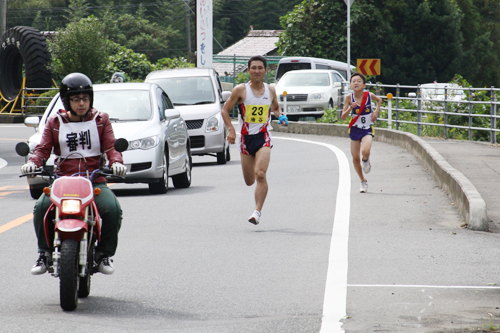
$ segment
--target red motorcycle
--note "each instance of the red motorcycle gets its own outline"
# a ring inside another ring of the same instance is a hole
[[[91,281],[91,275],[99,271],[96,261],[95,246],[100,240],[101,219],[93,197],[100,194],[100,189],[92,187],[92,179],[99,176],[114,176],[110,168],[104,166],[104,156],[101,156],[100,168],[90,173],[88,171],[82,174],[58,177],[53,166],[46,165],[43,160],[43,167],[32,173],[19,176],[45,176],[49,177],[50,188],[44,188],[43,193],[49,197],[52,203],[44,218],[44,225],[47,244],[50,244],[48,229],[54,227],[53,256],[53,264],[48,271],[55,277],[59,277],[60,283],[60,307],[66,311],[71,311],[77,308],[79,298],[87,297],[90,293]],[[16,145],[16,152],[22,156],[27,156],[30,151],[29,147],[26,143],[22,142]],[[128,144],[126,139],[118,139],[115,143],[115,149],[120,152],[126,151]],[[53,211],[55,215],[55,219],[51,221],[50,216]]]

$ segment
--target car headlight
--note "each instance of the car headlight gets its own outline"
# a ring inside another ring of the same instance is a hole
[[[215,114],[217,115],[212,116],[207,120],[206,131],[207,132],[213,132],[218,131],[220,122],[220,114]]]
[[[309,94],[308,100],[311,101],[321,100],[325,100],[327,99],[326,94],[322,92],[317,92],[319,93],[313,93]]]
[[[129,142],[129,146],[127,150],[131,150],[140,149],[145,150],[153,148],[157,146],[159,142],[159,136],[157,135],[141,139],[130,141]]]
[[[61,209],[62,213],[69,214],[75,214],[80,212],[80,207],[81,203],[80,200],[72,199],[65,199],[67,200],[62,200],[62,207]]]

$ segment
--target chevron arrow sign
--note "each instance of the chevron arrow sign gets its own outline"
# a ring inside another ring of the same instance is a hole
[[[381,63],[380,59],[357,59],[357,68],[359,72],[365,75],[380,75],[381,73]]]

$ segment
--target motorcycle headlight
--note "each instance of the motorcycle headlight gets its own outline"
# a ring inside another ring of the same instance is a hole
[[[308,100],[311,101],[322,100],[326,100],[326,94],[322,92],[319,92],[315,93],[309,94],[309,96]]]
[[[62,213],[69,214],[75,214],[80,212],[80,207],[81,203],[80,200],[70,199],[65,199],[67,200],[62,200],[62,207],[61,209]]]
[[[153,148],[157,146],[159,142],[159,136],[157,135],[141,139],[130,141],[129,142],[129,146],[127,150],[131,150],[140,149],[145,150]]]
[[[208,119],[206,128],[206,132],[214,132],[218,130],[219,128],[220,121],[219,120],[219,114],[213,116]]]

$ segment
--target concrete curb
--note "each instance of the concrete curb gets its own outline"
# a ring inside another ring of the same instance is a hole
[[[0,123],[22,123],[24,122],[24,118],[22,115],[18,114],[0,114]]]
[[[406,149],[420,160],[422,164],[431,175],[440,188],[444,190],[454,202],[459,212],[467,223],[469,229],[479,231],[489,231],[486,203],[473,184],[460,172],[454,168],[429,144],[419,137],[412,134],[394,130],[380,128],[376,128],[374,140],[400,146]],[[347,125],[317,123],[295,122],[290,122],[289,127],[282,127],[274,120],[272,123],[273,129],[277,132],[283,132],[299,134],[326,135],[344,137],[348,137],[347,129]]]

